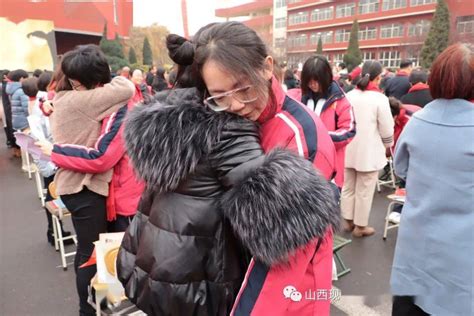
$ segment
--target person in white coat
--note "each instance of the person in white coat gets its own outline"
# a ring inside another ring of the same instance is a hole
[[[386,162],[385,149],[393,145],[394,122],[391,113],[388,99],[378,87],[381,78],[382,66],[378,61],[366,61],[363,65],[360,79],[357,84],[357,88],[347,94],[347,98],[352,105],[357,125],[357,133],[353,140],[346,148],[344,182],[341,197],[341,209],[344,220],[344,230],[351,231],[354,237],[361,237],[373,235],[376,231],[368,225],[370,212],[379,170],[385,166]]]

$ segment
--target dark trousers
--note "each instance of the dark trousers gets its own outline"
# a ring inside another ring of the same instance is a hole
[[[6,94],[5,89],[3,89],[2,94],[3,107],[6,127],[4,129],[6,137],[8,147],[13,147],[20,148],[16,145],[16,141],[14,136],[14,132],[12,124],[12,115],[11,104],[8,97]]]
[[[423,316],[430,315],[424,311],[414,303],[414,296],[394,296],[393,301],[392,316]]]
[[[74,264],[76,275],[76,284],[80,302],[80,315],[95,315],[95,309],[87,302],[88,296],[88,287],[92,278],[96,272],[96,265],[80,268],[78,268],[90,258],[94,248],[93,242],[99,239],[99,234],[107,232],[106,209],[106,198],[85,188],[81,192],[69,195],[63,195],[60,197],[71,214],[74,228],[76,232],[78,244]]]
[[[134,216],[128,216],[116,215],[116,219],[112,222],[107,222],[108,232],[112,233],[117,232],[125,232],[133,219]]]
[[[50,183],[53,182],[54,178],[54,175],[51,175],[53,176],[43,178],[44,188],[46,188],[47,192],[45,199],[45,202],[52,201],[53,199],[50,193],[49,188]],[[45,207],[45,211],[47,219],[48,225],[48,231],[47,233],[51,234],[53,233],[52,216],[50,212]]]

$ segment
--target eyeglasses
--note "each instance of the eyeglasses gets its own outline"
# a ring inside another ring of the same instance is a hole
[[[208,107],[217,112],[224,111],[230,108],[232,104],[232,99],[234,99],[241,103],[246,104],[256,101],[259,97],[255,95],[254,87],[252,85],[248,85],[243,87],[235,89],[213,96],[205,98],[204,102]]]
[[[78,84],[74,82],[75,81],[69,78],[68,79],[68,80],[73,90],[79,90],[77,89],[83,85],[80,83],[78,83]]]

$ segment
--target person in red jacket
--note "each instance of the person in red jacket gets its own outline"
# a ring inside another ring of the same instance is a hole
[[[134,106],[134,102],[130,101],[129,104],[125,105],[118,111],[103,120],[101,134],[98,139],[94,148],[89,148],[84,146],[69,144],[45,144],[45,142],[40,142],[44,152],[50,155],[52,162],[60,168],[86,173],[100,173],[113,168],[113,173],[112,180],[109,185],[109,194],[106,202],[107,210],[108,232],[118,232],[125,231],[135,214],[139,200],[144,188],[144,184],[138,180],[130,166],[123,139],[124,119],[128,111]]]
[[[329,182],[336,174],[336,158],[334,145],[325,126],[319,117],[311,110],[297,101],[287,96],[273,74],[273,58],[269,56],[265,45],[258,35],[251,29],[239,22],[223,22],[208,27],[194,40],[194,45],[186,45],[182,48],[188,51],[190,56],[182,64],[192,65],[195,82],[204,95],[204,103],[213,110],[230,112],[260,124],[261,145],[264,151],[268,152],[276,148],[285,148],[295,152],[312,162],[314,166]],[[333,230],[339,227],[328,226],[322,238],[315,238],[303,246],[293,249],[287,262],[267,265],[257,260],[252,259],[232,311],[230,315],[329,315],[332,272],[332,258]],[[293,241],[279,240],[274,236],[268,236],[267,243],[285,245]],[[235,230],[243,230],[238,224],[232,223]],[[323,297],[316,298],[316,293],[324,293]],[[285,190],[285,184],[281,182],[281,190]],[[257,227],[246,227],[246,229],[260,229]],[[274,219],[279,223],[286,219]]]
[[[290,96],[306,105],[321,118],[327,129],[334,143],[336,150],[337,174],[336,172],[335,182],[338,187],[342,189],[344,178],[344,168],[345,148],[353,138],[356,132],[356,125],[352,108],[343,91],[336,81],[333,80],[333,76],[331,68],[327,60],[324,56],[315,55],[307,59],[303,66],[301,77],[301,88],[295,89],[291,89],[286,93]]]

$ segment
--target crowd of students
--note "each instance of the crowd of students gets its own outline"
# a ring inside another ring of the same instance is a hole
[[[473,150],[469,136],[474,130],[474,51],[472,45],[455,44],[439,55],[429,73],[411,69],[411,62],[402,62],[395,76],[387,75],[378,61],[367,61],[349,73],[343,64],[336,75],[325,57],[316,55],[306,60],[300,74],[280,68],[256,33],[239,22],[211,23],[198,31],[191,40],[172,34],[166,40],[170,58],[175,62],[175,70],[168,75],[163,68],[152,66],[147,74],[125,67],[113,76],[105,57],[97,46],[85,44],[65,54],[54,73],[44,72],[35,79],[22,70],[4,72],[3,99],[8,146],[16,146],[11,131],[29,132],[27,116],[37,116],[48,139],[36,142],[51,159],[47,164],[37,160],[46,184],[54,180],[58,194],[71,214],[78,241],[74,264],[81,316],[96,314],[87,301],[89,283],[96,271],[95,266],[80,267],[92,255],[93,243],[102,232],[126,231],[117,261],[118,276],[129,299],[148,315],[329,315],[330,299],[301,302],[301,292],[332,289],[332,240],[340,225],[355,237],[372,236],[376,231],[368,225],[375,185],[389,155],[394,154],[395,172],[406,184],[407,194],[395,255],[392,277],[393,315],[464,314],[471,309],[472,279],[465,274],[473,264],[473,242],[457,238],[473,230],[472,195]],[[400,216],[391,215],[391,221],[400,222]],[[287,296],[288,284],[295,287]],[[456,293],[456,302],[447,298]],[[51,236],[49,216],[48,241]]]

